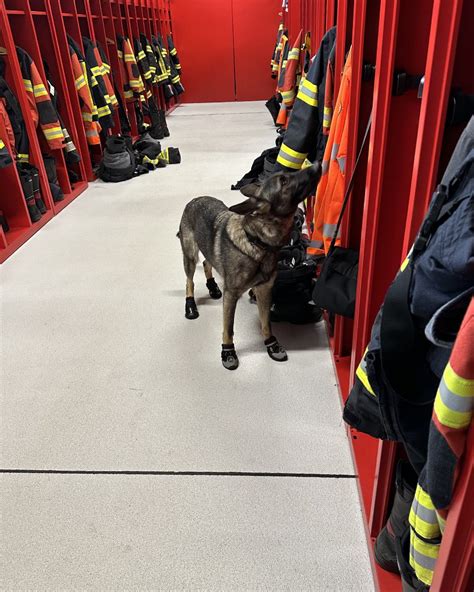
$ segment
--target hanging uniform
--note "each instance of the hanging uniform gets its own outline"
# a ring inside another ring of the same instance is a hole
[[[60,149],[64,149],[64,134],[51,100],[50,96],[31,57],[22,48],[18,47],[16,49],[21,71],[30,109],[30,114],[35,126],[40,125],[49,146],[52,150]]]
[[[439,553],[440,545],[453,496],[456,479],[460,472],[459,462],[465,449],[467,437],[474,413],[474,358],[472,351],[474,340],[474,298],[473,298],[462,323],[436,395],[429,436],[427,462],[420,476],[409,518],[410,527],[410,549],[409,562],[418,580],[429,586],[432,584],[435,566]]]
[[[23,116],[20,106],[16,97],[4,78],[5,69],[6,65],[4,61],[0,59],[0,99],[4,107],[2,110],[6,115],[10,124],[8,127],[13,131],[14,141],[12,146],[12,151],[16,156],[18,161],[28,162],[29,158],[29,141]]]
[[[90,145],[100,145],[100,134],[101,128],[98,122],[99,116],[97,107],[94,102],[89,84],[89,78],[85,61],[77,45],[72,38],[68,36],[68,43],[76,90],[79,97],[82,117],[86,134],[87,140]]]
[[[152,94],[150,88],[146,88],[147,83],[150,87],[153,82],[153,78],[154,78],[152,70],[151,71],[149,60],[145,52],[140,39],[134,38],[134,45],[136,61],[140,71],[145,88],[144,88],[143,93],[146,98],[150,98]]]
[[[159,66],[162,73],[161,77],[163,82],[164,87],[165,99],[168,100],[177,94],[175,89],[171,81],[171,68],[168,57],[168,53],[166,49],[163,45],[163,40],[160,34],[152,39],[157,54]]]
[[[311,65],[306,77],[302,79],[292,112],[292,116],[277,159],[276,170],[292,171],[300,169],[307,158],[311,161],[322,160],[327,139],[322,133],[322,127],[324,108],[324,98],[327,67],[330,53],[335,43],[336,33],[336,28],[332,27],[324,36],[318,52]]]
[[[280,23],[277,34],[277,38],[276,43],[272,57],[271,62],[271,74],[273,78],[276,78],[277,76],[279,66],[280,54],[282,47],[281,41],[284,29],[284,24]]]
[[[356,380],[344,407],[344,420],[354,428],[381,439],[387,439],[402,442],[412,465],[419,474],[426,463],[429,430],[437,388],[451,352],[451,345],[445,336],[430,338],[430,329],[439,326],[452,335],[460,325],[453,314],[444,319],[439,317],[447,304],[458,303],[458,311],[465,312],[473,292],[472,270],[474,261],[474,116],[460,138],[440,185],[434,194],[428,211],[410,253],[387,292],[384,302],[374,322],[370,342],[356,373]]]
[[[279,88],[283,101],[279,117],[277,119],[277,123],[286,126],[290,115],[291,110],[294,104],[296,96],[297,77],[299,72],[301,43],[302,32],[301,30],[294,44],[292,49],[289,51],[283,78],[283,83]]]
[[[171,81],[178,95],[184,93],[184,88],[181,81],[181,73],[182,69],[179,58],[177,50],[175,46],[171,35],[170,34],[167,36],[167,40],[170,58],[171,72]]]
[[[86,37],[83,37],[83,42],[85,53],[85,60],[87,68],[87,73],[92,96],[94,103],[97,109],[100,125],[103,131],[114,128],[114,121],[112,115],[113,107],[111,98],[109,94],[108,88],[103,77],[105,71],[102,67],[102,63],[100,55],[94,43]]]
[[[140,40],[141,44],[146,56],[148,64],[149,69],[151,73],[151,84],[158,85],[160,81],[158,78],[158,65],[155,53],[152,46],[150,42],[144,34],[140,34]]]
[[[322,176],[317,188],[314,215],[314,221],[308,253],[312,255],[323,255],[327,253],[335,232],[343,201],[345,188],[345,169],[347,150],[349,115],[349,107],[352,71],[351,49],[347,56],[335,109],[335,116],[331,126],[329,137],[325,150],[322,166]],[[340,237],[338,236],[335,244],[339,247]]]
[[[124,86],[125,95],[128,100],[134,100],[140,96],[144,92],[145,88],[136,60],[132,47],[128,38],[123,36],[117,36],[118,50],[118,54],[119,58],[123,64]]]

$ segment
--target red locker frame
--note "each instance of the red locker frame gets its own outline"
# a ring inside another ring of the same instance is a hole
[[[94,180],[93,164],[100,160],[102,153],[101,146],[88,147],[67,44],[67,34],[71,35],[82,49],[82,35],[101,43],[108,57],[114,74],[117,92],[121,94],[130,121],[132,136],[138,137],[137,123],[133,105],[125,103],[117,53],[116,34],[125,34],[132,38],[143,32],[150,41],[151,35],[161,33],[165,38],[172,30],[169,0],[0,0],[0,46],[6,48],[7,79],[18,99],[24,116],[30,143],[30,162],[39,168],[41,191],[48,212],[36,223],[31,223],[15,165],[0,171],[0,180],[3,190],[0,196],[0,207],[9,222],[10,230],[6,233],[0,227],[0,263],[4,261],[36,232],[87,188],[88,182]],[[79,180],[71,184],[63,152],[50,150],[40,133],[35,129],[28,115],[28,103],[14,45],[22,46],[34,59],[41,76],[45,79],[43,60],[47,62],[60,98],[59,112],[81,157],[81,162],[73,168]],[[41,153],[52,154],[55,158],[59,182],[65,195],[65,200],[53,203]],[[174,98],[166,105],[162,89],[153,88],[153,94],[158,105],[169,112],[179,104]],[[112,133],[120,133],[120,124],[118,114],[114,113],[115,126]],[[6,136],[5,130],[0,128],[0,135]]]
[[[404,0],[290,0],[290,11],[287,21],[291,35],[301,27],[312,33],[312,51],[314,55],[326,30],[334,24],[338,25],[335,72],[341,73],[347,51],[351,45],[353,59],[347,170],[349,179],[371,109],[373,113],[369,153],[362,160],[342,230],[343,244],[360,250],[358,296],[354,321],[337,317],[330,343],[343,403],[347,397],[358,365],[370,336],[371,327],[389,284],[409,249],[429,203],[431,195],[462,129],[446,127],[446,111],[451,88],[460,87],[469,94],[474,94],[474,82],[469,60],[473,54],[474,24],[474,4],[461,0],[422,0],[414,4]],[[463,470],[442,544],[432,590],[464,592],[473,588],[473,439],[471,432]],[[395,444],[378,441],[354,430],[347,429],[357,469],[370,549],[385,522],[393,494],[394,466],[400,451]],[[399,96],[391,96],[395,68],[426,76],[422,99],[418,99],[415,88]],[[401,590],[401,579],[377,567],[371,555],[377,589],[389,592]],[[363,77],[364,64],[374,65],[374,79]]]

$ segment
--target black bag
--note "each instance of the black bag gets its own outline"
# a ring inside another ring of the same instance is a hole
[[[359,252],[353,249],[335,246],[343,216],[354,184],[355,173],[368,138],[371,125],[371,117],[370,115],[365,133],[349,183],[347,187],[337,225],[325,260],[322,267],[320,275],[315,285],[313,293],[313,300],[316,305],[332,313],[351,318],[354,318],[357,283]]]
[[[103,158],[98,169],[98,175],[104,182],[120,182],[130,179],[135,176],[136,164],[135,156],[131,147],[131,141],[129,137],[123,136],[109,136],[107,138]]]

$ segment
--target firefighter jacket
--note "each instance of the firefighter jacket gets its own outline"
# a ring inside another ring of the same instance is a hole
[[[5,168],[10,165],[11,165],[13,161],[10,155],[10,153],[7,147],[1,137],[0,138],[0,169]]]
[[[119,59],[123,65],[122,69],[124,84],[124,93],[127,100],[133,101],[140,97],[140,95],[144,93],[145,88],[131,44],[127,37],[119,36],[117,38]]]
[[[453,301],[459,302],[458,315],[462,318],[474,290],[472,276],[474,261],[474,116],[461,136],[440,185],[434,195],[414,245],[386,295],[384,303],[375,320],[369,345],[356,372],[356,380],[344,407],[344,420],[353,427],[377,438],[394,440],[402,443],[415,470],[420,473],[426,462],[429,431],[434,401],[440,380],[451,353],[451,345],[447,339],[438,339],[435,343],[425,334],[435,323],[444,306]],[[452,314],[444,324],[449,333],[456,334],[460,323]]]
[[[351,92],[352,58],[350,50],[346,60],[336,105],[334,120],[331,127],[328,141],[325,150],[322,165],[322,176],[317,188],[314,215],[314,221],[308,253],[312,255],[321,255],[327,254],[334,235],[340,214],[345,192],[345,170],[347,151],[347,140],[349,120],[349,104]],[[341,244],[339,235],[336,241],[336,245]]]
[[[184,92],[184,88],[181,82],[181,70],[182,70],[177,51],[173,41],[171,35],[168,35],[167,38],[170,60],[171,77],[171,81],[177,94],[181,94]]]
[[[64,134],[49,94],[33,60],[22,48],[16,47],[17,54],[29,105],[30,114],[35,126],[40,125],[49,146],[52,150],[64,148]]]
[[[170,82],[169,78],[169,74],[164,57],[163,56],[162,49],[158,40],[155,36],[152,36],[152,45],[157,63],[158,66],[157,71],[157,81],[159,85],[167,84]]]
[[[409,518],[410,528],[410,564],[419,580],[430,587],[433,578],[435,565],[439,554],[441,540],[460,469],[460,462],[465,450],[468,431],[471,426],[474,413],[474,358],[472,351],[474,340],[474,298],[472,298],[460,328],[448,363],[445,369],[437,391],[429,433],[427,462],[420,476]],[[442,329],[458,304],[456,300],[445,306],[439,314],[435,324]],[[453,336],[444,334],[439,335],[435,326],[430,331],[435,339],[451,341]]]
[[[103,130],[112,129],[114,126],[114,121],[112,116],[112,112],[114,108],[109,92],[110,86],[108,87],[104,79],[105,71],[102,66],[101,57],[96,45],[87,37],[83,37],[83,43],[85,54],[85,59],[89,83],[93,100],[97,109],[100,125]]]
[[[140,34],[140,42],[145,53],[147,59],[148,65],[149,70],[151,74],[151,83],[157,85],[160,83],[158,72],[158,64],[155,53],[151,44],[144,34]]]
[[[92,74],[99,76],[99,79],[103,80],[105,86],[105,90],[102,84],[101,88],[105,94],[106,100],[111,110],[118,109],[118,101],[112,80],[111,68],[108,62],[105,52],[98,42],[89,42],[92,44],[94,57],[97,64],[97,70]]]
[[[17,160],[24,162],[28,162],[29,158],[29,141],[23,116],[18,100],[7,83],[4,77],[5,69],[5,62],[0,59],[0,100],[3,106],[2,112],[5,116],[5,111],[9,122],[8,131],[11,129],[14,137],[14,145],[11,144],[11,134],[9,139],[12,151],[16,156]],[[2,139],[6,142],[6,137]]]
[[[301,80],[296,100],[292,110],[292,115],[277,159],[276,170],[299,170],[307,157],[310,161],[322,160],[327,139],[322,132],[322,128],[324,108],[324,98],[327,68],[330,53],[335,43],[336,33],[335,26],[325,34],[318,52],[313,61],[306,77]]]
[[[281,42],[282,34],[283,36],[284,27],[283,23],[280,23],[277,34],[277,38],[271,61],[271,73],[273,78],[277,77],[281,49],[282,47]]]
[[[100,135],[101,127],[98,121],[99,118],[98,109],[94,102],[91,91],[90,84],[90,78],[85,60],[78,46],[72,38],[68,35],[68,44],[75,84],[79,99],[81,108],[81,112],[88,143],[91,145],[96,145],[100,144]]]
[[[288,54],[283,80],[283,84],[279,88],[283,100],[280,112],[282,116],[277,118],[277,123],[284,125],[286,124],[295,101],[296,93],[297,77],[299,73],[301,42],[302,32],[301,30],[292,48]]]
[[[175,64],[171,58],[168,50],[165,44],[161,35],[158,35],[158,39],[161,50],[167,69],[169,77],[170,82],[172,86],[171,90],[174,95],[178,95],[184,93],[184,88],[181,83],[179,73],[175,66]]]
[[[171,80],[172,76],[172,72],[167,50],[164,46],[162,37],[159,35],[155,38],[153,38],[153,42],[157,53],[161,58],[159,63],[162,70],[164,74],[164,91],[166,100],[169,100],[171,97],[176,96],[177,92]]]
[[[146,54],[141,42],[140,39],[135,38],[134,43],[135,55],[137,64],[141,73],[142,79],[144,82],[144,86],[148,84],[148,88],[144,87],[143,93],[147,98],[150,98],[152,94],[150,88],[149,88],[153,82],[154,77],[151,69],[148,57]]]

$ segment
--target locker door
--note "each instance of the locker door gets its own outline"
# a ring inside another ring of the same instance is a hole
[[[235,100],[234,79],[234,59],[232,13],[232,0],[201,0],[197,2],[191,2],[187,0],[171,0],[171,6],[174,38],[178,49],[183,70],[183,82],[187,91],[183,96],[183,102],[198,102],[231,101]]]

